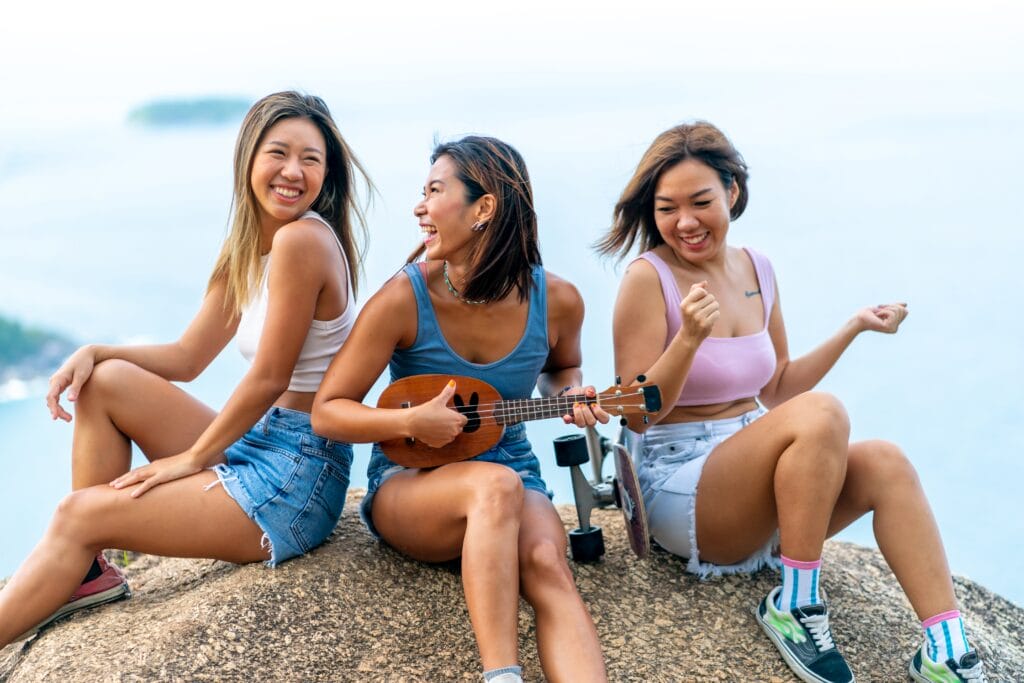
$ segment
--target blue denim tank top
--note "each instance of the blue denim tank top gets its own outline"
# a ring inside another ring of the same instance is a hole
[[[389,366],[391,382],[409,376],[423,374],[448,374],[470,376],[486,382],[495,388],[504,399],[524,399],[530,397],[549,355],[545,271],[539,264],[532,267],[533,286],[529,298],[529,309],[525,330],[518,344],[508,355],[492,363],[480,364],[469,362],[457,354],[446,341],[439,326],[422,272],[418,264],[407,264],[403,269],[409,279],[415,293],[418,319],[416,340],[409,348],[394,350]]]

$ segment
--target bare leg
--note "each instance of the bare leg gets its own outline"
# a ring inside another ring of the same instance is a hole
[[[190,446],[214,419],[216,412],[166,380],[131,363],[120,360],[109,360],[98,364],[85,384],[75,405],[74,435],[72,453],[72,490],[109,482],[129,470],[131,455],[131,442],[135,442],[151,461],[181,452]]]
[[[398,473],[386,481],[375,495],[372,512],[374,525],[387,542],[410,557],[427,562],[440,562],[462,557],[462,579],[469,613],[485,670],[512,665],[518,661],[518,556],[517,542],[523,505],[523,487],[518,475],[509,468],[499,464],[469,461],[450,464],[433,470],[409,470]]]
[[[793,559],[809,561],[819,559],[835,504],[846,475],[849,423],[844,409],[836,399],[828,394],[809,392],[798,396],[772,410],[716,447],[705,464],[697,491],[696,504],[697,539],[702,559],[720,564],[736,563],[749,556],[765,544],[777,527],[780,531],[782,552]]]
[[[538,649],[543,670],[549,681],[607,681],[601,649],[594,624],[578,592],[566,559],[566,537],[563,525],[550,501],[542,493],[526,489],[519,538],[519,569],[522,594],[534,609],[536,617]]]
[[[836,505],[829,528],[829,535],[835,534],[866,513],[874,512],[873,529],[879,548],[921,620],[957,608],[950,574],[942,541],[928,502],[913,466],[897,446],[888,442],[876,440],[850,444],[846,480]]]
[[[208,557],[241,563],[267,559],[267,552],[261,548],[262,532],[220,486],[204,492],[204,486],[217,478],[213,472],[204,472],[158,486],[137,499],[130,498],[130,490],[116,490],[104,484],[73,492],[61,502],[44,537],[0,593],[0,648],[60,608],[74,592],[97,552],[102,548],[115,547],[155,554],[188,557]]]

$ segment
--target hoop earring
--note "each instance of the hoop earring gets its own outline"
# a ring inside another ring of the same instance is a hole
[[[485,222],[481,221],[478,221],[471,226],[471,230],[475,232],[481,232],[485,230],[487,226]]]

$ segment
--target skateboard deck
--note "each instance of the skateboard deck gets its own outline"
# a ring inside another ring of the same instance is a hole
[[[644,559],[650,551],[650,540],[648,522],[637,476],[631,455],[623,445],[615,444],[614,449],[615,471],[615,490],[617,501],[622,511],[631,548],[638,557]]]

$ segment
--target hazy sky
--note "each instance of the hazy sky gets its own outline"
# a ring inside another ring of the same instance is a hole
[[[315,0],[299,3],[221,3],[214,1],[118,2],[17,2],[6,7],[0,30],[0,61],[4,71],[0,121],[17,127],[66,121],[72,102],[74,115],[87,120],[123,117],[126,108],[153,97],[215,93],[259,94],[288,86],[320,91],[325,83],[359,86],[359,97],[425,107],[437,96],[492,83],[541,84],[569,76],[588,78],[599,88],[602,79],[642,79],[656,88],[659,75],[722,75],[722,88],[728,88],[729,73],[974,75],[1006,79],[1008,88],[1018,89],[1024,70],[1024,51],[1019,46],[1024,4],[1018,0],[926,1],[903,0],[731,2],[524,2],[489,3],[482,0],[410,3]]]

